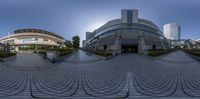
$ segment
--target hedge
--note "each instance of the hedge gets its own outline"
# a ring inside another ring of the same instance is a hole
[[[189,49],[191,50],[188,49],[184,51],[191,54],[192,54],[192,55],[200,57],[200,49]]]
[[[112,53],[108,51],[102,50],[85,50],[92,53],[93,53],[97,55],[104,56],[105,57],[112,56]]]
[[[15,54],[17,53],[7,52],[6,52],[0,51],[0,58],[5,58],[13,56],[17,55]]]

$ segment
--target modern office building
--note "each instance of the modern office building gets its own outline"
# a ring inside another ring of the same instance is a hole
[[[86,32],[86,42],[85,47],[86,49],[105,50],[111,51],[117,53],[133,52],[142,53],[146,53],[148,49],[152,49],[169,48],[169,43],[159,28],[152,22],[148,20],[139,18],[138,10],[136,9],[130,10],[126,9],[121,11],[121,18],[119,19],[112,20],[108,22],[104,25],[92,32]]]
[[[82,47],[84,47],[86,43],[86,40],[83,40],[82,43]]]
[[[65,41],[66,40],[62,37],[54,33],[43,30],[37,29],[18,29],[20,30],[15,30],[14,33],[11,34],[7,36],[0,38],[0,42],[3,43],[9,43],[12,49],[13,50],[17,51],[22,50],[32,50],[45,49],[53,47],[63,46],[63,44]]]
[[[163,27],[164,35],[167,39],[174,40],[180,40],[181,38],[181,30],[180,26],[176,23],[168,23],[170,24],[165,24]]]
[[[197,41],[196,39],[197,47],[198,48],[200,48],[200,39],[198,39]]]

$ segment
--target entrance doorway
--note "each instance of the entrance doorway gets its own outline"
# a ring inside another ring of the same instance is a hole
[[[107,50],[107,45],[104,45],[104,50]]]
[[[138,53],[138,45],[122,45],[122,53]]]

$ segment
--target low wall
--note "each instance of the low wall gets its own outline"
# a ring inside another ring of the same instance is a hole
[[[52,63],[54,63],[59,62],[68,57],[72,55],[74,53],[71,53],[67,55],[60,57],[57,58],[53,60],[49,58],[46,57],[48,56],[38,53],[39,55],[48,61]]]
[[[15,55],[10,57],[4,58],[0,58],[0,62],[6,62],[10,60],[14,59],[18,56]]]

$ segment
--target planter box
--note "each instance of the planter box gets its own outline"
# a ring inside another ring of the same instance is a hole
[[[48,55],[46,55],[39,53],[38,54],[45,59],[52,63],[55,63],[61,61],[66,58],[72,55],[72,53],[65,55],[61,57],[60,56],[60,52],[56,51],[48,51],[47,54]]]

